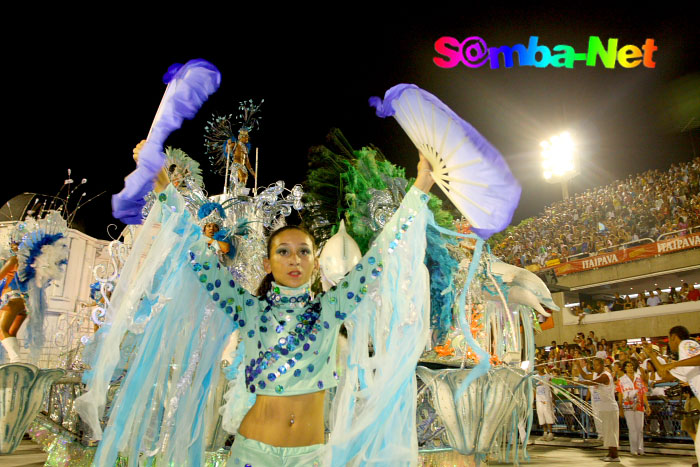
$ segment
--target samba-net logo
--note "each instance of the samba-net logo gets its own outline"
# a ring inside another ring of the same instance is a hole
[[[617,38],[609,38],[606,47],[598,36],[590,36],[586,52],[576,52],[573,46],[560,44],[551,48],[538,44],[539,36],[530,36],[527,47],[522,43],[511,46],[487,47],[486,43],[481,37],[473,36],[461,41],[453,37],[445,36],[435,41],[435,50],[440,55],[433,58],[433,62],[440,68],[454,68],[461,63],[470,68],[478,68],[488,63],[491,69],[500,68],[502,63],[505,68],[513,68],[517,60],[518,66],[531,66],[542,68],[549,66],[560,68],[573,68],[576,62],[585,62],[586,66],[596,66],[599,61],[607,68],[615,68],[617,62],[622,68],[635,68],[641,64],[647,68],[655,68],[653,53],[658,49],[653,38],[647,39],[641,47],[634,45],[619,46]]]

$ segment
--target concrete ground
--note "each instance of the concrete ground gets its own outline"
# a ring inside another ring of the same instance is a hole
[[[608,463],[601,460],[607,453],[607,449],[602,448],[598,443],[587,444],[577,441],[564,438],[563,440],[544,443],[539,441],[532,445],[528,446],[529,461],[520,462],[522,466],[573,467],[598,466],[608,465],[612,466],[687,467],[696,462],[692,445],[647,443],[645,447],[647,452],[644,456],[632,456],[629,452],[628,445],[624,444],[619,448],[621,463]],[[421,453],[419,465],[426,467],[440,467],[444,466],[467,467],[475,467],[476,463],[471,456],[463,456],[454,451],[445,451],[432,453]],[[508,465],[492,460],[479,465],[497,466]]]
[[[522,462],[521,466],[574,467],[597,466],[626,466],[630,467],[643,466],[684,467],[692,465],[695,461],[691,445],[661,448],[647,447],[648,451],[653,450],[672,451],[686,454],[675,454],[649,453],[642,456],[631,456],[623,445],[620,456],[621,463],[606,463],[600,460],[607,452],[600,447],[583,447],[567,441],[555,441],[545,444],[535,444],[528,447],[530,458],[529,462]],[[25,439],[13,454],[5,456],[0,456],[0,467],[34,467],[43,466],[47,456],[34,441]],[[472,457],[463,456],[453,451],[421,453],[419,465],[426,467],[441,467],[445,466],[466,467],[475,467],[476,465]],[[480,464],[484,466],[511,465],[491,461]]]
[[[48,455],[41,449],[39,445],[28,439],[24,439],[12,454],[0,456],[0,467],[35,467],[44,466]]]

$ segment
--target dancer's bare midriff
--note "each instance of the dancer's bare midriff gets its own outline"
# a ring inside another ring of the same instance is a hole
[[[273,396],[257,395],[256,402],[244,418],[239,429],[239,433],[246,438],[256,440],[273,446],[288,447],[308,446],[325,443],[324,428],[324,405],[325,391],[319,391],[314,393],[290,396]]]

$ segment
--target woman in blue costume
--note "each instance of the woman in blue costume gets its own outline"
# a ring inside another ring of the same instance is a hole
[[[2,345],[8,354],[10,363],[20,362],[19,346],[16,335],[27,316],[25,302],[27,294],[21,291],[16,276],[18,265],[16,253],[18,246],[18,242],[11,242],[11,254],[0,270],[0,337]]]
[[[228,465],[339,465],[373,463],[391,465],[416,463],[417,453],[415,430],[415,364],[426,343],[429,331],[428,280],[423,264],[428,193],[433,183],[428,162],[420,157],[417,181],[366,255],[337,286],[312,298],[308,284],[317,265],[314,242],[305,231],[290,226],[272,234],[264,267],[272,280],[257,298],[234,281],[226,268],[222,267],[201,228],[194,223],[184,207],[184,200],[171,185],[162,191],[143,228],[146,233],[159,223],[159,232],[149,249],[143,245],[152,239],[137,238],[128,263],[113,294],[109,330],[101,343],[94,369],[86,380],[89,392],[77,400],[77,409],[101,441],[94,463],[112,466],[118,454],[128,457],[130,465],[148,459],[182,465],[203,465],[206,398],[216,384],[221,353],[232,331],[240,329],[239,362],[248,404],[232,449]],[[124,333],[136,322],[145,325],[140,344],[113,404],[104,434],[100,424],[107,388],[119,356],[114,354]],[[350,350],[345,377],[338,383],[335,368],[335,352],[339,327],[343,322],[349,330]],[[324,445],[324,391],[338,385],[332,416],[333,429],[329,443]],[[376,353],[371,357],[366,354],[370,337]]]
[[[339,327],[367,292],[367,284],[381,272],[375,267],[382,262],[377,250],[373,248],[335,288],[312,299],[310,291],[311,276],[318,267],[313,239],[306,231],[296,227],[285,227],[273,233],[268,240],[268,258],[264,260],[265,271],[275,280],[270,283],[268,276],[259,289],[259,299],[251,305],[248,299],[243,311],[236,316],[246,345],[246,385],[251,393],[257,394],[256,401],[241,423],[231,454],[232,464],[281,465],[280,460],[292,461],[296,457],[319,449],[325,441],[324,418],[325,390],[336,386],[335,356]],[[421,193],[429,192],[433,184],[428,163],[421,157],[415,187],[407,196],[406,204],[418,201]]]

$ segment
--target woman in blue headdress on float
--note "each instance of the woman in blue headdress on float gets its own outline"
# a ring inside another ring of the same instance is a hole
[[[61,277],[68,255],[68,248],[65,236],[68,226],[63,214],[57,210],[46,210],[34,216],[30,215],[15,224],[10,235],[10,250],[4,255],[7,259],[0,270],[0,340],[11,364],[23,361],[37,363],[44,343],[44,315],[47,309],[46,290],[52,281]],[[27,318],[29,318],[26,338],[29,356],[21,356],[19,344],[16,336]]]

